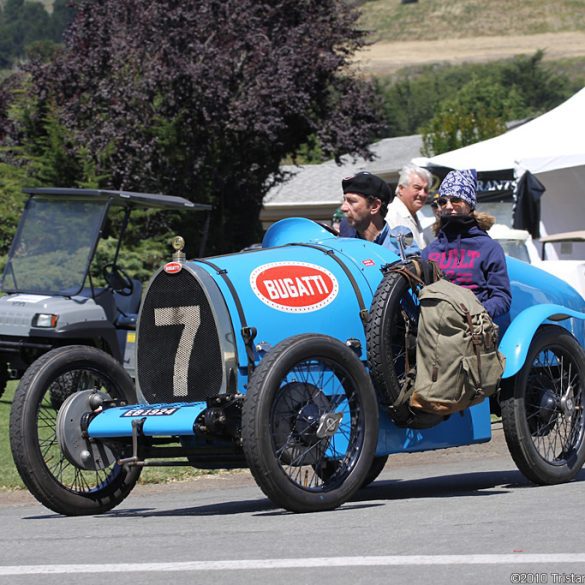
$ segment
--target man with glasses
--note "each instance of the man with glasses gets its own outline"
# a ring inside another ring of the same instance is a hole
[[[394,199],[389,205],[386,220],[391,228],[398,226],[405,226],[411,231],[419,248],[423,249],[428,243],[423,234],[424,229],[421,220],[425,219],[420,213],[427,200],[430,186],[432,182],[432,177],[429,171],[415,165],[410,164],[403,167],[400,173]]]
[[[495,218],[489,214],[476,211],[477,174],[475,170],[451,171],[440,185],[438,196],[433,202],[437,204],[437,221],[436,226],[437,238],[423,250],[422,257],[436,262],[448,280],[458,285],[471,289],[493,319],[509,312],[511,301],[511,292],[504,252],[500,244],[487,235],[487,231],[495,222]]]

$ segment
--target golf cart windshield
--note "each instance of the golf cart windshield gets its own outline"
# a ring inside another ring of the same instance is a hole
[[[75,295],[82,289],[108,207],[107,201],[101,200],[95,201],[31,197],[28,201],[10,252],[8,261],[3,276],[2,289],[7,292],[21,292],[42,294]]]

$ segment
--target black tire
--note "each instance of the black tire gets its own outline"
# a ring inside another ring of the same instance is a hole
[[[87,471],[74,466],[61,451],[56,434],[57,410],[54,395],[62,396],[61,383],[74,392],[95,388],[127,403],[136,403],[136,393],[132,381],[121,365],[108,354],[95,348],[84,346],[68,346],[53,350],[42,356],[32,364],[21,379],[13,401],[10,419],[10,440],[13,457],[18,471],[26,486],[37,500],[50,509],[58,513],[71,516],[98,514],[114,508],[130,493],[140,475],[141,468],[127,469],[116,464],[98,471]],[[124,450],[119,453],[120,457],[129,456],[128,451]],[[78,382],[75,388],[70,383],[74,379]]]
[[[575,477],[585,461],[585,351],[569,332],[559,326],[544,326],[534,335],[524,366],[512,380],[506,381],[502,390],[501,405],[503,429],[509,450],[520,471],[532,482],[543,485],[555,484],[569,481]]]
[[[418,299],[406,277],[397,272],[389,271],[384,277],[377,289],[373,298],[366,330],[368,350],[368,364],[373,383],[384,403],[391,404],[398,398],[407,373],[406,364],[411,368],[416,365],[416,336],[420,307]],[[409,332],[407,337],[407,327]]]
[[[383,470],[387,462],[389,455],[375,457],[362,483],[361,488],[365,488],[374,481],[375,481]],[[320,478],[327,480],[335,473],[339,465],[339,461],[330,461],[324,466],[313,466],[313,468]]]
[[[368,353],[368,365],[373,383],[380,400],[380,404],[386,407],[389,415],[398,426],[416,428],[430,428],[445,420],[443,416],[410,409],[407,401],[394,407],[408,376],[414,377],[416,373],[416,340],[420,310],[418,295],[420,285],[414,284],[401,273],[394,271],[388,271],[378,286],[373,298],[366,330]],[[433,282],[437,277],[430,263],[420,262],[425,275],[422,280],[426,284]],[[413,268],[411,264],[406,264],[406,268],[412,272]]]
[[[371,466],[363,482],[361,487],[365,488],[377,479],[384,469],[389,457],[388,455],[383,456],[375,457]]]
[[[378,437],[378,413],[376,396],[369,377],[363,365],[354,352],[338,340],[323,335],[305,334],[289,338],[274,347],[262,361],[251,378],[244,403],[242,417],[243,448],[249,467],[260,488],[277,505],[295,512],[311,512],[334,509],[349,499],[362,485],[372,464]],[[337,461],[333,473],[320,473],[333,461]]]
[[[0,360],[0,399],[5,392],[8,379],[9,379],[7,363]]]
[[[417,294],[418,290],[414,290],[407,278],[398,272],[389,271],[384,276],[375,292],[366,329],[366,335],[368,343],[368,365],[374,386],[383,401],[388,404],[393,403],[398,397],[406,378],[406,365],[411,368],[416,366],[416,337],[420,307]]]

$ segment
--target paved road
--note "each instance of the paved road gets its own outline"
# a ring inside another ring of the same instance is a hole
[[[531,487],[516,469],[505,448],[501,430],[496,428],[490,444],[416,455],[402,455],[391,458],[380,479],[335,512],[295,515],[273,507],[245,471],[173,485],[139,487],[118,509],[99,517],[65,518],[53,514],[22,494],[17,497],[0,493],[0,584],[67,583],[101,584],[114,579],[117,585],[171,582],[176,585],[199,583],[283,584],[430,583],[434,584],[585,583],[585,538],[584,521],[585,471],[571,484],[548,487]]]

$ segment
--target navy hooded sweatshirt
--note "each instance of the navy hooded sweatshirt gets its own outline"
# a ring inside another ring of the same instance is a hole
[[[493,319],[508,312],[511,304],[511,290],[504,253],[501,245],[490,237],[485,230],[480,228],[474,216],[455,216],[442,216],[437,238],[422,251],[422,257],[436,262],[447,279],[456,284],[472,290]]]

